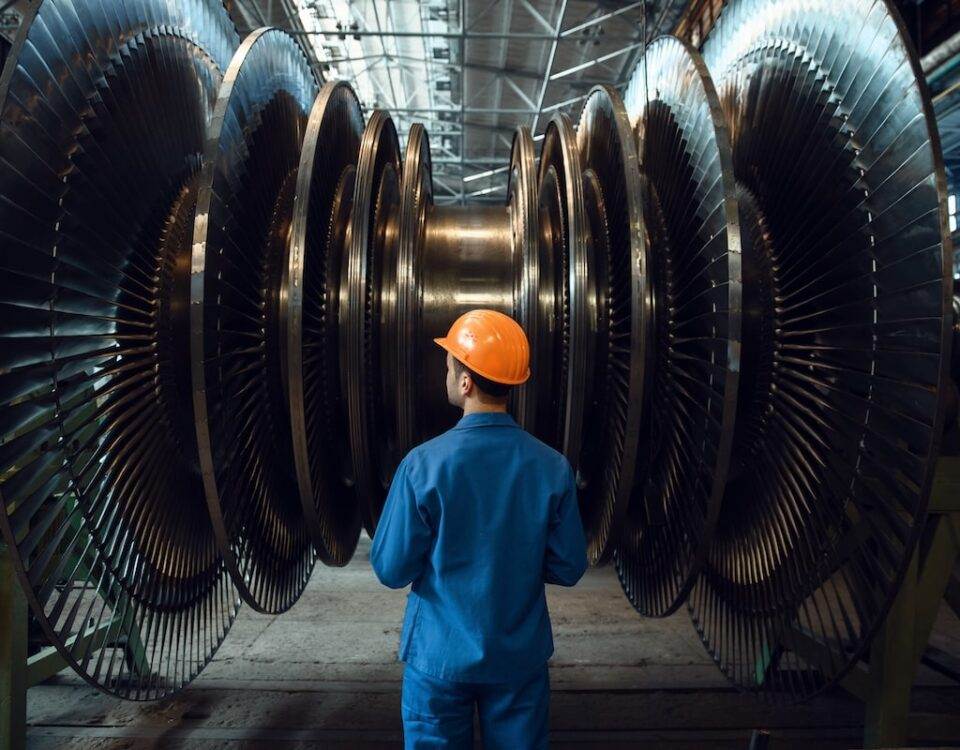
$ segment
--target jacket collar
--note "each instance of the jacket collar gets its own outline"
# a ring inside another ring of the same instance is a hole
[[[518,427],[517,423],[509,413],[501,412],[476,412],[462,416],[455,426],[456,429],[487,426],[507,426]]]

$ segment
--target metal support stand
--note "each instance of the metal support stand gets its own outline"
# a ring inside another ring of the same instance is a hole
[[[864,748],[902,747],[907,741],[911,692],[919,665],[924,656],[941,602],[950,595],[949,588],[954,563],[960,553],[960,456],[942,456],[938,461],[930,498],[928,519],[904,580],[884,623],[871,645],[868,663],[857,664],[840,682],[841,687],[865,703]],[[777,667],[784,648],[797,653],[814,669],[821,665],[825,670],[840,657],[795,626],[784,631],[781,644],[772,650],[758,667],[757,684],[765,682]],[[945,724],[951,720],[960,727],[960,717],[944,716]]]
[[[21,750],[25,747],[26,721],[27,656],[27,603],[15,574],[6,546],[0,543],[0,747]]]
[[[55,647],[50,646],[28,657],[28,614],[27,603],[13,567],[11,557],[6,546],[0,543],[0,747],[4,750],[23,750],[26,746],[26,702],[27,689],[41,683],[66,668],[69,664]],[[127,623],[121,623],[125,652],[137,673],[147,674],[149,670],[142,642],[137,631]],[[97,628],[91,627],[69,639],[66,644],[68,648],[85,651],[89,642],[95,639],[102,641],[112,632],[117,630],[115,621],[109,620]]]
[[[954,563],[960,553],[960,457],[949,456],[939,459],[930,501],[930,514],[926,527],[903,584],[882,628],[872,644],[869,665],[854,671],[843,683],[844,687],[865,702],[864,748],[900,747],[907,742],[911,690],[933,628],[940,605],[946,593]]]

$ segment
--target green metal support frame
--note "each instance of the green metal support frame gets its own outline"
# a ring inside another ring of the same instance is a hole
[[[17,579],[7,547],[0,542],[0,747],[21,750],[25,747],[27,670],[27,603]]]
[[[941,456],[937,463],[930,499],[928,519],[900,589],[883,625],[872,643],[868,661],[855,666],[840,682],[842,688],[865,703],[864,748],[902,747],[908,740],[910,696],[920,662],[924,655],[941,603],[947,597],[954,563],[960,555],[960,456]],[[778,667],[785,650],[793,651],[813,668],[831,669],[841,657],[798,627],[795,622],[785,622],[777,644],[766,650],[766,657],[757,664],[756,683],[761,686]],[[960,716],[943,716],[944,724],[960,725]]]
[[[903,747],[909,739],[910,698],[918,667],[930,638],[940,605],[944,598],[954,564],[960,554],[960,457],[950,456],[939,458],[930,499],[929,517],[920,543],[915,551],[903,584],[881,629],[872,644],[868,665],[860,665],[842,683],[843,687],[865,702],[864,748]],[[956,726],[960,727],[960,717],[953,717]]]
[[[28,606],[16,573],[9,549],[0,541],[0,749],[23,750],[26,744],[26,690],[53,676],[69,666],[68,661],[55,646],[49,646],[28,657]],[[140,634],[132,622],[132,611],[128,598],[121,592],[105,592],[114,615],[104,622],[89,626],[64,641],[65,649],[76,657],[90,650],[112,645],[121,646],[132,669],[138,675],[147,675],[151,669]],[[94,578],[91,562],[78,557],[70,561],[66,569],[74,571],[73,579],[87,583]],[[73,503],[67,503],[68,516],[79,529],[79,521]]]
[[[0,542],[0,747],[12,750],[23,750],[26,746],[26,690],[67,668],[67,662],[55,647],[48,647],[28,658],[28,613],[27,602],[16,575],[8,548]]]

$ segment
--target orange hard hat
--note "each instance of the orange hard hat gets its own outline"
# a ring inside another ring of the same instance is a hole
[[[476,374],[491,381],[507,385],[519,385],[530,377],[529,362],[529,343],[521,326],[509,316],[497,311],[485,309],[474,309],[460,316],[452,325],[446,337],[433,339],[436,343]]]

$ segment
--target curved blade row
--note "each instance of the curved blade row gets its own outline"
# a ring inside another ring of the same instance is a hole
[[[695,628],[721,670],[739,687],[804,698],[839,679],[863,656],[899,588],[923,526],[942,424],[949,360],[951,247],[946,229],[945,184],[937,133],[919,68],[894,9],[878,1],[739,0],[727,5],[704,47],[704,62],[674,39],[654,41],[635,73],[626,99],[640,140],[653,259],[654,359],[635,490],[614,559],[627,597],[643,614],[666,615],[686,600]]]
[[[35,615],[48,638],[79,674],[98,687],[126,698],[157,698],[179,688],[202,670],[224,638],[240,602],[225,570],[203,496],[187,369],[190,243],[205,138],[220,83],[238,41],[225,10],[203,1],[135,4],[121,18],[95,0],[47,0],[24,22],[0,80],[0,285],[0,411],[3,421],[0,454],[0,527]]]
[[[646,60],[636,69],[626,92],[626,108],[640,145],[644,215],[651,244],[649,273],[652,288],[653,326],[637,481],[614,560],[625,594],[642,615],[665,616],[682,604],[693,583],[714,530],[724,490],[732,441],[739,368],[741,285],[739,230],[728,132],[713,83],[698,53],[676,38],[662,36],[646,49]]]
[[[302,519],[289,422],[283,353],[286,344],[284,298],[281,293],[303,134],[318,88],[305,57],[291,37],[276,28],[252,32],[236,53],[221,87],[204,158],[193,240],[190,307],[190,363],[200,460],[211,518],[227,566],[244,599],[258,611],[282,612],[298,600],[316,561],[314,549]]]

